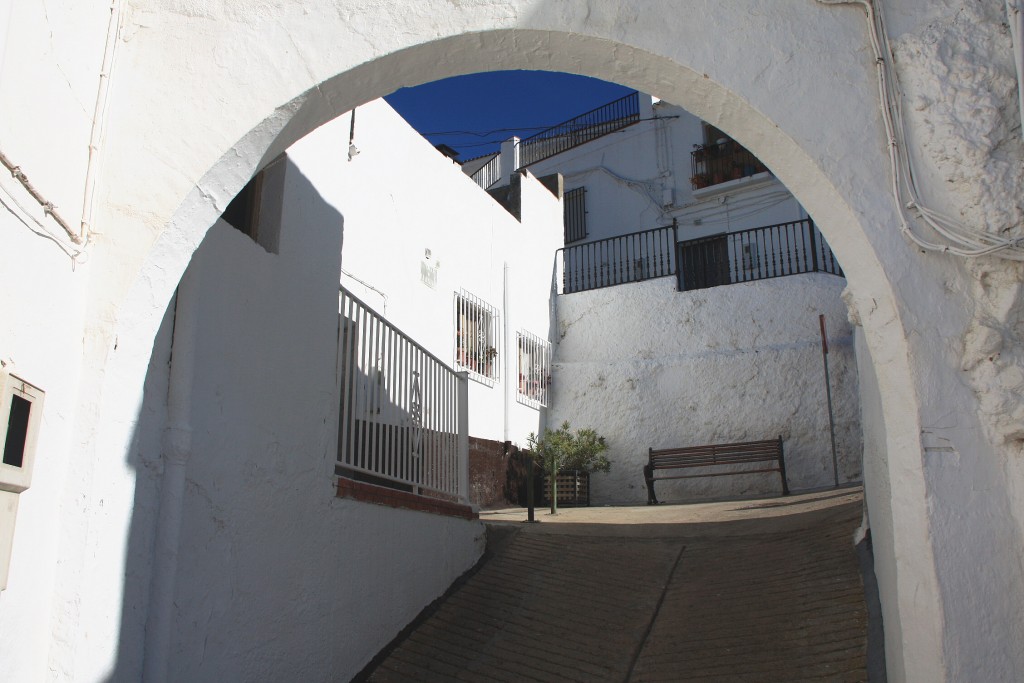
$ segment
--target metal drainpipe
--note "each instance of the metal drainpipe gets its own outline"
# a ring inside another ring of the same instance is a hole
[[[503,272],[503,332],[505,347],[505,384],[503,412],[503,441],[509,442],[510,426],[510,393],[514,384],[518,382],[518,377],[513,380],[512,369],[512,345],[510,341],[509,302],[509,265],[505,261]]]
[[[174,598],[186,482],[186,467],[192,452],[191,401],[194,373],[200,279],[198,269],[192,265],[179,284],[176,296],[167,400],[168,421],[163,437],[163,473],[161,481],[160,503],[155,532],[154,565],[147,619],[143,671],[143,680],[147,683],[164,683],[168,676],[168,664],[174,616]]]

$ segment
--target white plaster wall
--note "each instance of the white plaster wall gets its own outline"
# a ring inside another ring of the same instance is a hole
[[[79,400],[76,389],[81,353],[82,315],[87,266],[72,272],[71,260],[51,242],[34,234],[5,209],[0,217],[0,269],[13,296],[0,297],[0,361],[6,370],[46,391],[31,486],[20,495],[7,588],[0,593],[0,662],[8,680],[41,680],[46,670],[56,566],[61,557],[62,525],[76,504],[62,495],[74,448],[73,427]],[[38,315],[42,309],[54,313],[53,318]]]
[[[335,499],[332,473],[336,425],[337,286],[342,222],[299,167],[287,162],[279,254],[270,254],[222,221],[213,228],[193,261],[205,289],[200,305],[191,416],[193,453],[190,459],[175,600],[176,614],[169,680],[334,680],[350,678],[414,616],[478,559],[483,547],[481,523]]]
[[[553,379],[555,396],[552,420],[568,420],[577,427],[593,427],[608,439],[612,470],[592,477],[594,501],[600,503],[641,503],[647,500],[642,471],[649,449],[783,437],[790,490],[832,486],[833,477],[818,316],[824,312],[830,335],[830,362],[840,483],[861,480],[860,430],[856,372],[850,327],[839,294],[846,282],[831,275],[803,275],[688,292],[677,292],[673,277],[561,296],[558,300],[559,342]],[[782,493],[779,474],[760,474],[657,482],[659,500],[674,502],[719,497]]]
[[[886,662],[888,675],[898,680],[904,679],[907,674],[902,655],[901,616],[896,606],[898,551],[894,541],[893,530],[892,490],[889,472],[880,465],[885,447],[885,419],[878,382],[862,329],[854,327],[854,341],[860,390],[860,416],[863,444],[865,515],[871,534],[883,621]]]
[[[136,474],[126,465],[155,338],[175,286],[206,230],[254,170],[317,125],[399,87],[480,69],[531,68],[577,71],[662,95],[727,131],[766,162],[816,219],[842,261],[876,370],[885,426],[881,467],[890,477],[893,546],[899,551],[883,570],[900,616],[901,670],[891,672],[894,680],[1016,680],[1024,667],[1019,616],[1024,610],[1021,484],[1011,427],[1021,399],[1008,378],[1022,347],[1019,319],[1019,270],[987,259],[968,269],[946,255],[922,255],[902,240],[888,190],[886,148],[863,16],[854,6],[823,6],[803,0],[728,0],[685,13],[670,3],[627,3],[593,0],[463,3],[455,13],[447,2],[391,0],[364,6],[314,0],[303,3],[118,3],[124,28],[119,37],[99,180],[89,283],[59,286],[65,297],[84,291],[84,334],[66,327],[76,314],[51,305],[32,309],[17,330],[43,324],[82,342],[79,381],[62,374],[61,386],[77,396],[66,485],[59,498],[61,527],[50,633],[24,637],[49,644],[49,669],[57,679],[98,680],[115,669],[122,616],[145,608],[124,596],[125,540],[135,501]],[[926,194],[940,207],[973,223],[1020,234],[1021,143],[1003,1],[891,0],[885,4],[900,72],[912,87],[913,106],[904,107]],[[12,10],[1,80],[3,145],[57,203],[70,214],[84,186],[81,170],[91,99],[68,94],[94,92],[108,8],[46,2],[48,19],[24,2]],[[978,355],[972,345],[986,326],[998,332],[998,354]],[[75,57],[61,62],[42,53],[54,43]],[[35,333],[13,333],[19,349],[39,342]],[[3,609],[0,622],[30,625],[23,615]],[[925,457],[922,428],[939,439]]]
[[[342,257],[342,284],[450,366],[454,361],[454,294],[464,289],[498,309],[509,335],[500,350],[501,380],[492,386],[470,380],[470,434],[479,437],[525,443],[528,434],[539,429],[540,412],[515,401],[515,332],[524,328],[543,338],[549,337],[551,284],[554,255],[562,239],[560,200],[530,175],[521,178],[522,221],[514,217],[406,124],[382,99],[357,109],[355,143],[360,153],[348,162],[349,114],[322,127],[292,147],[288,155],[328,203],[336,208],[344,225]],[[421,282],[422,265],[438,269],[434,289]],[[508,268],[509,310],[504,312],[505,264]],[[509,392],[508,432],[505,426],[505,393]]]
[[[68,624],[78,610],[75,602],[54,601],[54,595],[68,596],[68,586],[60,580],[59,563],[76,579],[83,575],[84,558],[76,549],[90,534],[83,510],[97,510],[98,501],[72,492],[88,490],[92,464],[76,458],[83,440],[74,427],[81,414],[93,414],[97,403],[91,392],[80,393],[79,379],[83,354],[91,342],[82,335],[92,271],[84,255],[74,267],[71,258],[46,235],[55,237],[66,247],[73,246],[57,223],[45,216],[40,206],[5,169],[0,169],[0,272],[5,290],[0,299],[0,360],[5,370],[41,388],[46,393],[31,487],[19,496],[8,585],[0,594],[0,668],[5,681],[37,681],[66,674],[60,663],[48,664],[54,640],[73,640],[78,636]],[[95,97],[108,9],[69,2],[9,3],[0,8],[0,150],[26,174],[74,230],[79,227],[91,113]],[[107,582],[120,588],[126,581],[118,575]],[[115,524],[109,531],[116,538],[122,527]],[[116,470],[124,454],[111,458]]]

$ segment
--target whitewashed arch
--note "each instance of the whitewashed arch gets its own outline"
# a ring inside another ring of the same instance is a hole
[[[929,410],[925,375],[942,353],[907,342],[936,304],[912,293],[929,289],[950,270],[941,264],[925,272],[898,234],[896,215],[888,192],[887,159],[863,16],[851,8],[823,7],[807,0],[694,3],[683,8],[672,2],[411,2],[392,0],[354,8],[348,3],[319,0],[301,4],[281,2],[212,3],[208,9],[173,1],[132,13],[119,61],[100,186],[105,198],[100,217],[106,237],[94,255],[91,303],[95,320],[117,319],[116,339],[99,345],[104,356],[88,378],[102,397],[99,421],[128,422],[136,405],[121,383],[141,382],[163,310],[206,230],[252,174],[293,141],[341,113],[404,86],[460,74],[499,69],[538,69],[580,73],[636,88],[682,106],[734,136],[768,164],[813,216],[844,265],[866,332],[884,413],[886,459],[872,465],[884,482],[870,512],[883,537],[880,557],[891,674],[921,680],[943,680],[951,651],[969,650],[949,624],[973,610],[954,585],[941,584],[920,435]],[[95,453],[124,451],[124,446],[101,434],[89,443]]]

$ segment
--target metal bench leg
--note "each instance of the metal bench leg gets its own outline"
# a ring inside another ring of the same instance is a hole
[[[782,438],[780,434],[778,441],[778,446],[779,458],[778,458],[780,474],[782,482],[782,489],[784,497],[789,495],[789,489],[787,479],[783,446]]]
[[[648,491],[648,498],[647,505],[655,505],[659,503],[656,497],[654,489],[653,468],[652,466],[648,464],[643,469],[645,481]]]

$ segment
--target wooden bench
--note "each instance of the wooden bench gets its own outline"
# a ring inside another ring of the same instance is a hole
[[[775,440],[768,440],[664,449],[649,449],[649,462],[643,469],[648,491],[648,505],[658,504],[654,489],[654,481],[662,479],[676,479],[772,472],[780,472],[783,495],[789,495],[785,466],[782,437]],[[692,468],[725,468],[733,464],[776,462],[776,467],[744,470],[713,471],[696,474],[670,474],[655,476],[659,471],[681,470]]]

